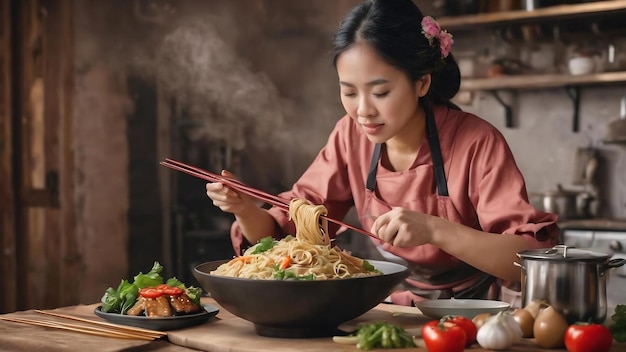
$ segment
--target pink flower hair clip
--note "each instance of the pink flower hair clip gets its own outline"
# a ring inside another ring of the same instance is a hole
[[[451,50],[454,41],[451,34],[445,30],[442,30],[440,26],[433,17],[429,16],[424,16],[421,22],[422,30],[423,35],[428,39],[430,45],[434,47],[434,38],[438,39],[439,46],[441,53],[441,58],[444,59],[448,56]]]

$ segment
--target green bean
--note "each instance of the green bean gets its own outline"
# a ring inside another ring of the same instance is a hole
[[[383,328],[382,339],[381,343],[381,347],[386,348],[392,348],[390,332],[390,330],[384,327]]]
[[[408,335],[403,328],[383,321],[379,321],[374,323],[360,326],[357,331],[356,336],[358,341],[357,348],[362,349],[370,349],[378,347],[387,348],[397,348],[414,347],[416,346],[412,337]]]
[[[404,347],[403,344],[398,335],[398,329],[392,329],[391,334],[391,340],[394,348],[400,348]]]

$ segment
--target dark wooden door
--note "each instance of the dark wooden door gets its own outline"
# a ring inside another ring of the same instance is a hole
[[[2,48],[0,60],[2,64],[2,90],[0,112],[2,116],[0,131],[2,136],[0,170],[0,223],[2,243],[2,271],[0,308],[2,312],[32,308],[48,308],[75,302],[79,293],[67,288],[78,275],[80,257],[75,236],[73,173],[72,126],[71,114],[73,81],[72,0],[2,0]]]
[[[12,69],[13,63],[12,59],[13,31],[11,18],[12,10],[12,2],[4,0],[0,2],[0,250],[0,274],[2,278],[0,285],[3,294],[0,295],[0,312],[5,312],[15,310],[17,306],[17,258],[15,198],[13,171],[14,162],[13,157],[13,121],[13,91],[12,86],[14,82]]]

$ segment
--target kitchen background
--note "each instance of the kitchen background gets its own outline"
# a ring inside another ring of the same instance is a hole
[[[3,0],[0,10],[0,86],[0,239],[2,244],[0,312],[98,301],[106,288],[135,273],[148,271],[156,259],[165,265],[167,273],[191,281],[191,267],[198,262],[232,257],[228,231],[232,218],[212,206],[204,193],[203,182],[157,165],[166,156],[214,171],[227,167],[243,181],[273,194],[290,187],[323,145],[335,122],[343,115],[336,78],[329,53],[331,37],[343,15],[358,1],[278,0],[221,1],[217,0],[144,0],[122,1]],[[463,90],[455,100],[465,110],[478,114],[499,128],[509,142],[536,206],[543,207],[548,194],[563,188],[587,200],[582,213],[570,209],[562,226],[626,231],[626,135],[619,105],[626,94],[626,40],[620,19],[626,11],[626,1],[569,2],[568,6],[609,6],[611,10],[583,12],[560,20],[547,18],[481,26],[448,21],[452,16],[488,12],[526,11],[526,1],[415,1],[427,13],[440,18],[457,40],[453,49],[465,77]],[[366,239],[347,232],[339,244],[364,257],[373,255]],[[572,57],[589,57],[594,66],[576,82],[568,65]],[[538,2],[534,3],[537,9],[566,1]],[[520,83],[511,83],[510,77],[532,77]],[[623,252],[611,242],[606,251]],[[611,239],[619,244],[623,233]]]

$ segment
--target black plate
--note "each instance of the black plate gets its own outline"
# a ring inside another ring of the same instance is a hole
[[[157,317],[135,316],[123,315],[116,313],[108,313],[100,311],[102,306],[98,306],[94,311],[95,314],[111,323],[132,326],[151,330],[166,331],[179,329],[201,324],[210,318],[218,314],[219,310],[216,306],[208,304],[204,304],[205,311],[197,313],[179,316],[165,317]]]

